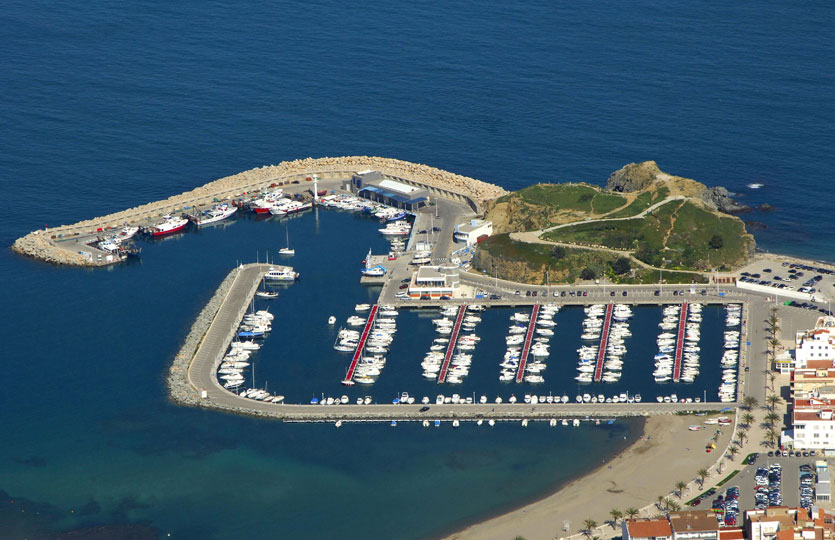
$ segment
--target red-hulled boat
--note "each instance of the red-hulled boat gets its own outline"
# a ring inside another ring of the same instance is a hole
[[[182,231],[188,225],[188,220],[184,218],[167,215],[164,218],[162,222],[146,228],[145,231],[146,233],[156,237],[171,234]]]

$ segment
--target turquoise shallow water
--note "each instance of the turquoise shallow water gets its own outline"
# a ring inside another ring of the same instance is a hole
[[[664,170],[741,192],[744,203],[771,202],[778,211],[750,216],[769,225],[756,237],[763,248],[833,260],[832,202],[825,195],[832,167],[834,59],[828,38],[835,19],[832,7],[768,3],[706,7],[685,3],[579,3],[563,6],[538,1],[522,4],[397,3],[368,7],[325,0],[300,4],[273,2],[231,7],[218,2],[11,2],[0,9],[0,67],[5,75],[0,110],[0,184],[6,205],[0,223],[2,245],[45,223],[65,223],[141,204],[253,166],[308,156],[362,154],[390,156],[425,163],[515,188],[546,179],[600,182],[626,162],[655,158]],[[425,538],[540,495],[600,461],[633,433],[635,426],[570,430],[500,426],[492,430],[373,426],[293,426],[173,407],[166,402],[163,375],[193,319],[235,262],[284,244],[282,226],[246,221],[145,247],[141,262],[99,272],[55,268],[0,252],[4,386],[0,396],[0,423],[7,435],[0,449],[0,525],[8,538],[96,523],[142,522],[181,539],[294,536]],[[359,245],[314,243],[314,219],[291,221],[293,244],[308,254],[305,284],[279,301],[300,302],[294,316],[313,325],[294,328],[293,343],[326,339],[325,314],[309,307],[329,301],[313,280],[342,275],[379,239],[354,217],[327,214],[319,226],[339,228]],[[369,292],[347,278],[345,300],[328,309],[341,318]],[[379,389],[382,400],[414,383],[389,367]],[[498,373],[490,356],[472,374],[474,387]],[[324,382],[341,376],[339,360],[326,357],[320,367]],[[555,391],[570,391],[551,370],[566,359],[555,358],[547,376]],[[624,386],[639,386],[642,370],[625,374]],[[412,343],[423,353],[421,330],[401,345]],[[570,328],[574,315],[566,309],[559,328]],[[760,191],[745,188],[752,181],[765,184]],[[629,350],[640,350],[637,329]],[[299,398],[316,391],[312,381]]]

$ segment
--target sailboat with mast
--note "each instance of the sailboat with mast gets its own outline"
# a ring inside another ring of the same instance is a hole
[[[279,255],[291,256],[295,254],[295,250],[290,247],[289,240],[289,228],[285,227],[286,235],[286,247],[279,249]]]

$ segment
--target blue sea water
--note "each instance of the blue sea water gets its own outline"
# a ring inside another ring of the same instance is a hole
[[[0,183],[6,204],[0,223],[0,243],[9,246],[15,238],[44,224],[67,223],[155,200],[247,168],[301,157],[354,154],[383,155],[429,164],[514,189],[534,182],[578,180],[600,183],[626,162],[654,159],[667,172],[730,188],[747,204],[772,203],[776,212],[746,215],[769,226],[755,236],[764,249],[835,260],[830,173],[833,169],[835,58],[829,38],[835,17],[831,4],[742,3],[708,6],[684,2],[475,3],[391,2],[371,6],[336,2],[229,4],[218,2],[58,2],[9,0],[0,9],[0,118]],[[0,423],[6,436],[0,451],[0,522],[7,537],[108,522],[143,522],[179,538],[301,537],[427,538],[538,496],[594,465],[635,430],[627,423],[606,430],[497,427],[425,430],[416,426],[292,426],[170,406],[165,397],[164,372],[195,316],[234,262],[283,244],[283,228],[244,220],[225,229],[190,235],[146,247],[141,263],[100,271],[55,268],[0,251],[4,388],[0,395]],[[321,253],[320,275],[343,272],[349,249],[330,246]],[[320,225],[365,234],[349,217],[326,214]],[[318,333],[328,313],[305,309],[294,314]],[[357,286],[344,310],[367,291]]]

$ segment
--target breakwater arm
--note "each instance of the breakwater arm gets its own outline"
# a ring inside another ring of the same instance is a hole
[[[120,228],[127,223],[133,225],[147,225],[164,215],[181,212],[184,208],[211,204],[215,200],[231,199],[275,185],[282,185],[317,174],[324,180],[349,178],[354,173],[368,169],[432,188],[437,192],[461,197],[470,201],[477,208],[481,208],[485,202],[507,193],[502,187],[425,165],[389,158],[365,156],[344,156],[340,157],[310,158],[283,162],[277,165],[259,167],[213,181],[189,191],[158,201],[75,223],[32,232],[16,240],[12,247],[15,252],[42,260],[59,264],[87,266],[96,264],[79,254],[72,239],[110,228]]]

